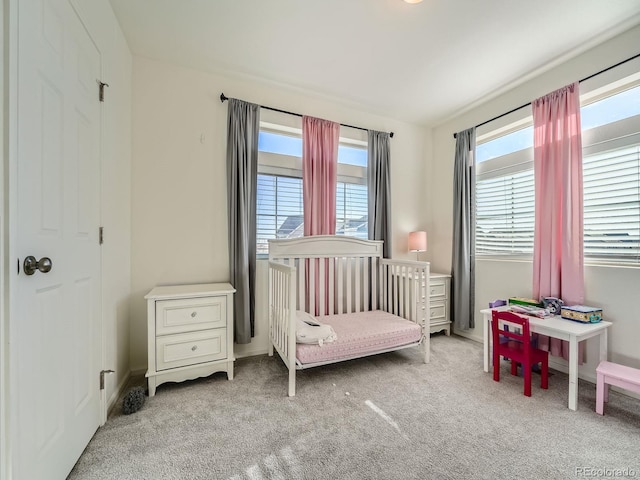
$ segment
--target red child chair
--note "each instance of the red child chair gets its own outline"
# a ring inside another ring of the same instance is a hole
[[[493,309],[499,307],[507,305],[507,300],[498,299],[491,302],[489,302],[489,308]],[[507,343],[509,339],[506,337],[502,337],[501,335],[500,339],[500,343]],[[508,326],[505,325],[504,329],[509,330]],[[503,358],[508,361],[509,359],[506,357]]]
[[[499,381],[500,371],[500,356],[511,359],[511,375],[517,375],[517,364],[521,363],[524,374],[524,396],[531,396],[531,371],[534,364],[542,363],[541,376],[541,388],[548,389],[548,352],[536,348],[531,346],[530,335],[529,319],[507,311],[501,311],[492,310],[493,357],[493,377],[495,381]],[[520,332],[515,329],[507,329],[506,322],[519,327]],[[499,342],[501,336],[508,338],[509,342],[503,343]]]

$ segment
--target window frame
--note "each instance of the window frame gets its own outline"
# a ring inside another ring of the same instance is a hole
[[[640,144],[640,114],[591,128],[582,131],[583,159],[590,156]],[[476,186],[481,181],[533,169],[533,147],[512,152],[476,163]],[[530,112],[516,112],[516,115],[505,116],[493,129],[491,123],[479,128],[475,145],[480,145],[533,125],[533,119]],[[640,86],[640,70],[633,74],[619,80],[597,88],[588,88],[581,95],[581,109],[589,105],[627,90]],[[640,259],[635,258],[587,256],[585,250],[584,265],[622,266],[640,268]],[[478,253],[474,244],[474,254],[477,259],[517,261],[532,260],[533,254],[510,253],[498,254]],[[478,225],[476,220],[473,234],[477,234]],[[477,200],[473,207],[476,214]]]
[[[302,179],[302,158],[297,156],[281,154],[270,152],[259,151],[257,174]],[[367,185],[367,167],[338,162],[338,166],[336,191],[340,183],[362,185]],[[298,125],[292,124],[291,119],[287,123],[280,121],[283,119],[261,121],[259,130],[280,135],[287,135],[297,138],[302,138],[301,119],[296,117]],[[366,151],[368,147],[367,139],[367,131],[341,126],[339,141],[339,146],[343,146],[361,148]],[[268,258],[268,253],[257,253],[257,259]],[[258,213],[256,209],[256,239],[258,239],[257,222]]]

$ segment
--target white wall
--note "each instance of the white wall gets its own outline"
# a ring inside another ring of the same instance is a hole
[[[430,176],[431,202],[431,223],[439,227],[429,234],[430,246],[440,254],[432,259],[432,270],[450,271],[452,231],[452,202],[453,162],[455,143],[452,134],[478,124],[528,102],[535,98],[615,64],[637,54],[640,43],[640,27],[636,27],[540,75],[433,129],[433,163]],[[640,351],[637,347],[637,340],[640,336],[640,324],[637,313],[637,296],[640,291],[640,267],[601,266],[588,264],[585,268],[585,304],[602,307],[606,319],[614,323],[609,336],[610,359],[640,368]],[[532,273],[532,262],[526,261],[480,260],[476,263],[476,302],[475,311],[485,308],[490,300],[512,296],[531,297]],[[594,380],[598,356],[597,340],[589,340],[587,347],[587,364],[580,368],[581,377]],[[482,337],[481,315],[476,313],[476,328],[460,333],[480,341]],[[555,368],[564,368],[565,362],[552,358]]]
[[[1,2],[0,7],[0,59],[2,65],[0,79],[0,111],[4,112],[0,120],[0,150],[2,154],[2,162],[0,162],[0,196],[2,203],[0,210],[0,479],[8,478],[10,471],[8,456],[8,431],[7,426],[9,419],[7,408],[9,397],[7,388],[9,376],[9,352],[8,335],[9,331],[8,318],[9,311],[5,287],[9,278],[9,273],[4,261],[8,257],[7,240],[8,226],[4,224],[7,217],[9,205],[5,197],[5,172],[8,172],[8,155],[6,151],[5,134],[5,76],[8,70],[8,60],[5,54],[5,9],[8,8],[7,2]]]
[[[133,370],[146,370],[146,307],[143,297],[153,286],[160,284],[228,281],[227,211],[226,202],[226,126],[227,106],[219,101],[220,93],[260,104],[358,126],[396,133],[391,142],[392,158],[393,256],[407,256],[406,238],[409,231],[426,227],[427,205],[425,156],[431,151],[430,139],[421,128],[281,87],[246,79],[232,79],[219,75],[185,68],[134,56],[133,80],[132,254],[132,295],[131,362]],[[235,354],[239,356],[267,352],[265,307],[266,281],[264,262],[258,263],[256,336],[250,345],[236,345]]]
[[[110,406],[115,401],[119,390],[123,387],[130,374],[129,357],[131,266],[131,148],[132,57],[121,29],[107,0],[71,0],[102,55],[102,81],[110,85],[105,90],[105,99],[102,110],[102,145],[101,172],[102,224],[105,230],[105,242],[102,247],[102,293],[104,368],[115,370],[116,374],[106,377],[106,395]]]

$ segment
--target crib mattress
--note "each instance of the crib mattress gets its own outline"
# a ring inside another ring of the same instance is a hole
[[[336,341],[322,345],[296,344],[296,359],[303,364],[337,361],[360,357],[420,341],[422,333],[421,327],[413,322],[383,311],[378,310],[365,312],[323,316],[317,317],[319,322],[331,325],[336,333],[337,337]]]

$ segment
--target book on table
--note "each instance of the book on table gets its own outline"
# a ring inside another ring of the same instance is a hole
[[[543,318],[551,317],[552,315],[549,311],[543,308],[534,306],[524,305],[511,305],[510,308],[511,311],[517,313],[521,313],[526,315],[538,317]]]

